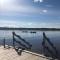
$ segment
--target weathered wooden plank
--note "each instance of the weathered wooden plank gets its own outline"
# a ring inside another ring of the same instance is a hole
[[[47,60],[49,59],[45,57],[45,56],[31,52],[25,50],[23,51],[21,56],[17,54],[17,53],[14,48],[10,48],[10,49],[3,48],[3,46],[1,46],[0,49],[0,60]]]

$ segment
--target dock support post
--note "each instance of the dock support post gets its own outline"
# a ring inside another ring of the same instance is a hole
[[[14,33],[16,32],[12,32],[13,36],[13,47],[15,47],[14,42]]]
[[[45,34],[45,32],[43,32],[43,40],[42,44],[43,48],[43,52],[45,56],[47,55],[46,52],[47,49],[48,51],[48,48],[46,44],[46,41],[49,43],[47,39],[48,39]]]
[[[5,47],[5,37],[3,43],[4,41],[4,49]]]
[[[42,44],[43,48],[43,52],[45,55],[45,33],[43,31],[43,40]]]

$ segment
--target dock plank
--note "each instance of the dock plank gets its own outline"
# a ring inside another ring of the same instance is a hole
[[[15,51],[15,49],[11,48],[10,49],[5,49],[5,48],[3,48],[3,46],[0,47],[0,60],[49,60],[42,55],[37,54],[37,55],[33,55],[37,53],[29,52],[29,53],[25,53],[29,51],[23,51],[21,56],[17,54],[17,52]],[[32,54],[31,53],[32,53]],[[39,55],[39,56],[38,56]]]

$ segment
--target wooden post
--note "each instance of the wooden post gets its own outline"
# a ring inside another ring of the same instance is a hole
[[[43,52],[45,55],[45,43],[44,32],[43,34],[43,43],[42,41],[43,48]]]
[[[15,32],[12,32],[13,36],[13,47],[15,47],[14,42],[14,36]]]
[[[43,45],[43,52],[44,52],[44,55],[46,50],[48,50],[48,52],[52,55],[52,57],[56,57],[57,58],[58,57],[58,52],[55,46],[54,45],[50,40],[48,37],[46,37],[45,33],[43,32],[43,42],[42,42],[42,45]],[[47,41],[49,45],[52,47],[53,50],[54,50],[54,52],[51,49],[49,49],[49,47],[45,44],[45,41]],[[45,50],[45,49],[47,49]],[[55,52],[55,53],[54,53]]]
[[[4,49],[5,47],[5,37],[3,43],[4,41]]]

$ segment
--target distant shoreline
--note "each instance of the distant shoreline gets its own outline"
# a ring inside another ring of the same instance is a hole
[[[60,31],[60,28],[14,28],[4,27],[0,27],[0,30],[34,30],[45,31]]]

